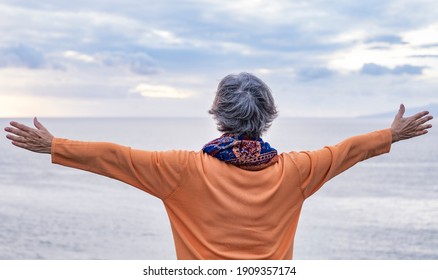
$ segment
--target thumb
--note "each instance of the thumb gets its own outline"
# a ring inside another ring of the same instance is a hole
[[[405,112],[405,108],[404,104],[400,104],[400,107],[398,112],[396,116],[395,115],[395,119],[399,119],[403,118],[403,116]]]
[[[48,131],[47,130],[38,120],[37,117],[34,117],[34,125],[37,129],[42,130]]]

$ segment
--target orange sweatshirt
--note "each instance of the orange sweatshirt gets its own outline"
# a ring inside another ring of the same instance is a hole
[[[123,181],[161,199],[165,206],[171,225],[178,259],[291,259],[293,255],[293,243],[299,217],[304,200],[315,192],[327,181],[360,161],[380,154],[389,152],[392,140],[390,128],[350,138],[336,145],[314,151],[281,153],[277,163],[260,171],[248,171],[223,162],[202,152],[186,151],[144,151],[109,143],[95,142],[84,142],[55,138],[52,143],[52,162],[59,164],[92,172]]]

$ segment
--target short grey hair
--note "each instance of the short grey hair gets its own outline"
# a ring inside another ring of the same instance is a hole
[[[278,114],[271,91],[267,85],[260,79],[249,73],[243,72],[239,74],[232,74],[228,75],[221,80],[218,86],[212,108],[209,111],[213,116],[216,121],[218,130],[225,133],[234,133],[243,134],[252,138],[257,138],[267,131]]]

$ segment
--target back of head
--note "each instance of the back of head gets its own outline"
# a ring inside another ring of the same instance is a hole
[[[218,130],[225,133],[232,133],[243,134],[252,138],[258,138],[269,128],[278,113],[269,87],[261,80],[252,74],[246,73],[232,74],[227,76],[222,79],[218,86],[215,99],[212,107],[209,111],[214,117],[217,123]]]

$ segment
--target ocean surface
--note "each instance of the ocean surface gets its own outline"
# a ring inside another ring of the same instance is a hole
[[[32,153],[12,146],[3,134],[0,141],[0,259],[176,259],[169,222],[161,201],[124,183],[82,171],[51,164],[50,156]],[[296,234],[294,254],[294,259],[438,259],[438,126],[426,136],[394,144],[390,153],[361,163],[328,182],[324,187],[305,202]],[[177,149],[198,150],[208,141],[219,136],[211,119],[109,119],[43,119],[40,121],[57,137],[81,140],[114,142],[146,150],[160,150]],[[297,150],[311,150],[334,144],[350,136],[385,128],[392,124],[390,119],[278,119],[263,139],[282,152]],[[10,120],[0,119],[0,124],[3,129]],[[29,125],[32,119],[17,119]]]

